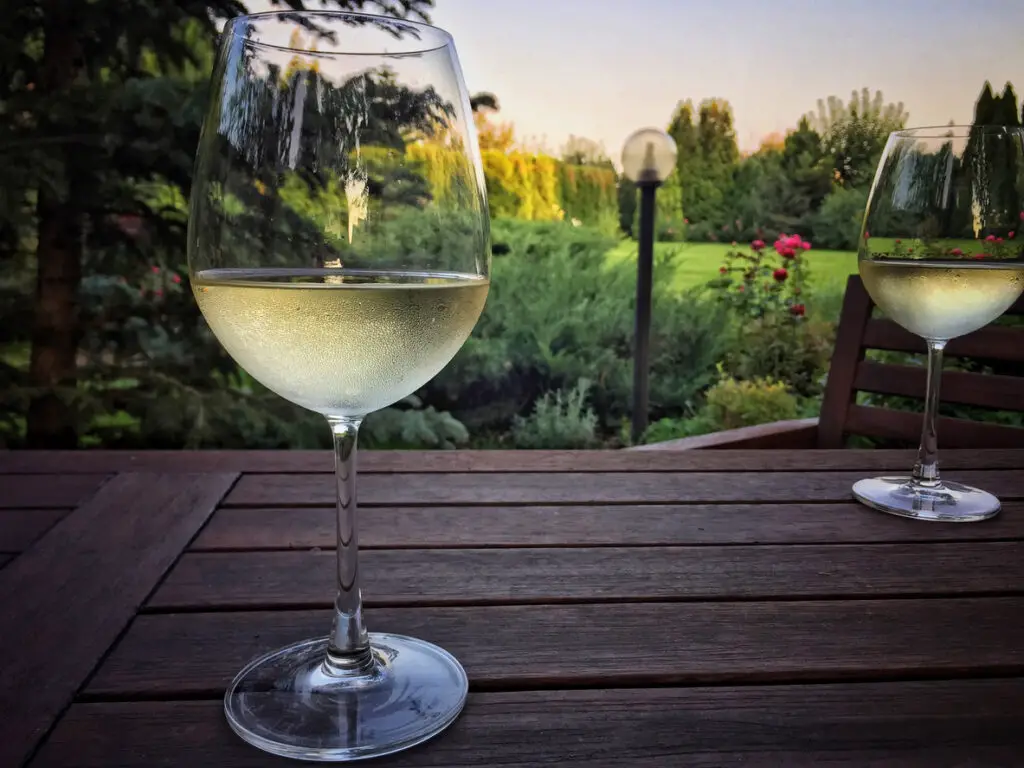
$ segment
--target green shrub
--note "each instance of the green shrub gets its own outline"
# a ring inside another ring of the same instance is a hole
[[[795,419],[801,414],[800,403],[783,382],[766,378],[739,380],[723,373],[718,382],[706,392],[704,405],[693,417],[662,419],[652,424],[644,434],[643,442],[652,443],[783,420]]]
[[[598,418],[586,404],[587,394],[591,383],[582,378],[570,391],[559,390],[544,394],[534,405],[533,412],[525,418],[517,416],[513,421],[512,438],[515,447],[529,449],[580,449],[594,447],[597,442],[596,427]]]
[[[769,316],[737,325],[731,332],[727,353],[724,357],[725,368],[738,379],[745,380],[767,379],[784,382],[797,394],[804,397],[819,395],[824,385],[824,375],[831,357],[835,327],[831,322],[813,320],[794,323],[785,318]]]
[[[616,432],[620,419],[629,414],[632,392],[632,354],[634,329],[635,265],[605,258],[614,241],[591,229],[559,223],[543,224],[496,220],[494,226],[495,255],[491,291],[485,311],[471,338],[453,361],[425,390],[424,400],[440,409],[450,411],[474,433],[505,430],[545,392],[571,387],[584,378],[592,382],[590,401],[602,433]],[[672,274],[674,254],[661,254],[655,266],[654,306],[651,339],[651,404],[654,417],[679,413],[715,380],[715,365],[722,355],[723,310],[697,293],[680,293],[664,275]]]
[[[856,250],[861,229],[867,200],[867,191],[862,189],[836,188],[826,196],[813,221],[814,236],[817,247],[836,250]]]

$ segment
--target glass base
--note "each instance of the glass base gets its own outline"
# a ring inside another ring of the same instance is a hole
[[[465,704],[469,681],[460,663],[446,651],[430,643],[405,636],[371,633],[370,640],[375,663],[366,675],[338,676],[329,674],[324,667],[328,638],[305,641],[269,653],[250,662],[233,680],[224,697],[225,714],[232,729],[247,742],[272,754],[308,761],[349,761],[385,755],[411,747],[436,735],[454,721]]]
[[[914,483],[911,477],[880,477],[861,480],[853,484],[853,493],[856,499],[868,506],[881,511],[900,516],[934,522],[977,522],[994,517],[1000,510],[1000,502],[994,495],[972,487],[945,481],[936,486],[924,486]]]

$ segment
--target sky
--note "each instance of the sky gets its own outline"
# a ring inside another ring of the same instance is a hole
[[[1024,0],[436,0],[431,21],[453,34],[470,92],[492,91],[502,104],[499,119],[515,123],[517,137],[557,153],[571,133],[598,140],[616,160],[626,137],[641,126],[665,127],[679,100],[721,97],[732,103],[740,149],[755,150],[764,136],[789,129],[822,98],[835,94],[847,101],[852,90],[880,89],[888,101],[903,101],[915,126],[970,122],[975,100],[986,78],[1000,89],[1009,79],[1024,93]]]

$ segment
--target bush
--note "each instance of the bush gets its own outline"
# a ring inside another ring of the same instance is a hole
[[[632,358],[636,267],[630,262],[611,262],[606,256],[614,241],[589,228],[499,220],[494,223],[495,256],[491,291],[486,309],[471,338],[453,361],[425,390],[425,401],[442,410],[449,410],[474,433],[508,430],[516,416],[525,412],[546,392],[571,387],[582,378],[593,382],[589,401],[598,419],[598,431],[616,433],[620,419],[629,415],[632,392]],[[681,413],[715,378],[715,366],[722,354],[723,309],[698,293],[681,293],[658,274],[672,273],[672,255],[660,254],[655,266],[654,308],[651,338],[651,401],[654,417]]]
[[[593,447],[597,442],[596,430],[597,418],[592,409],[585,405],[590,382],[582,378],[567,394],[564,390],[546,393],[535,403],[533,412],[526,418],[516,416],[513,423],[512,438],[515,448],[536,449],[581,449]]]
[[[707,391],[704,405],[693,417],[661,420],[651,425],[645,433],[643,442],[651,443],[772,422],[797,418],[800,412],[799,401],[789,390],[785,383],[767,378],[740,380],[724,374],[720,367],[721,379]]]
[[[827,195],[814,219],[813,232],[818,246],[825,249],[844,250],[856,250],[861,229],[867,201],[867,192],[861,189],[836,188]]]

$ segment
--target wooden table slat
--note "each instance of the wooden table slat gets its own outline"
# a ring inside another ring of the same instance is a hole
[[[0,659],[4,660],[4,683],[0,688],[0,766],[19,766],[135,613],[139,605],[203,523],[236,479],[234,474],[212,474],[173,477],[148,474],[122,474],[105,484],[90,500],[55,525],[39,542],[0,571],[0,613],[4,630],[0,634]]]
[[[369,629],[417,636],[439,644],[460,658],[475,689],[538,687],[772,682],[812,680],[1024,674],[1024,598],[962,598],[907,600],[640,604],[377,609],[367,610]],[[248,659],[293,641],[326,634],[331,617],[327,610],[150,615],[139,617],[91,681],[86,693],[97,696],[217,695]]]
[[[0,552],[11,553],[18,553],[26,549],[50,529],[68,513],[69,509],[10,509],[0,511]]]
[[[857,503],[785,504],[546,506],[382,507],[366,508],[359,517],[359,532],[361,548],[409,548],[678,545],[683,544],[732,544],[883,543],[1024,538],[1024,501],[1007,501],[1002,514],[983,525],[928,525],[871,511]],[[191,547],[195,551],[334,548],[336,541],[335,507],[295,507],[223,508],[217,511]]]
[[[854,471],[907,473],[914,462],[914,452],[905,450],[806,450],[619,451],[366,451],[359,454],[359,472],[447,473],[454,472],[488,473],[531,472],[547,473],[629,471],[690,471],[753,472],[797,470],[807,472]],[[334,459],[330,451],[87,451],[0,451],[0,474],[72,474],[152,471],[161,472],[330,473]],[[1021,454],[1009,450],[942,450],[941,461],[943,469],[1014,469],[1022,466]]]
[[[1020,733],[1024,727],[1024,680],[914,682],[861,684],[854,691],[844,685],[636,690],[562,691],[471,694],[464,713],[447,732],[419,748],[373,762],[390,768],[422,766],[494,766],[515,767],[600,765],[622,768],[661,768],[672,765],[719,767],[724,766],[897,766],[913,768],[1014,765],[1020,756]],[[193,768],[252,768],[282,766],[286,762],[259,752],[230,733],[219,701],[75,704],[33,764],[33,768],[151,768],[155,766],[189,766]]]
[[[665,473],[638,472],[576,473],[448,473],[442,479],[426,473],[367,474],[360,479],[359,502],[365,505],[438,505],[615,503],[788,502],[834,502],[851,500],[853,483],[865,477],[865,472],[835,472],[711,473],[707,472]],[[243,476],[224,502],[236,506],[326,505],[334,502],[335,485],[330,475],[259,474]],[[946,474],[949,479],[980,487],[1008,500],[1024,498],[1024,471],[969,470]]]
[[[57,508],[72,508],[82,503],[92,496],[107,479],[107,474],[90,474],[14,475],[0,477],[0,510],[5,509],[30,508],[36,509]]]
[[[361,554],[362,593],[367,605],[468,605],[576,601],[821,598],[1024,593],[1024,541],[872,545],[803,545],[607,548],[371,550]],[[335,559],[334,552],[185,553],[146,607],[160,610],[329,606],[334,599]]]

